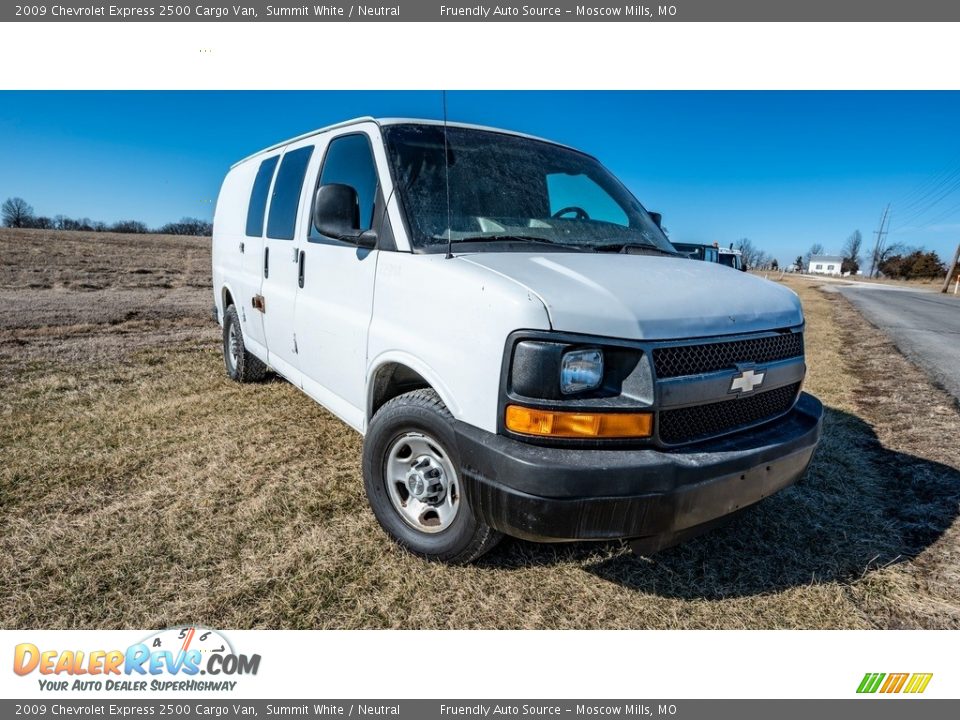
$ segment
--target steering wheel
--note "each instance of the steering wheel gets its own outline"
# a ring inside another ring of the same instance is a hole
[[[582,208],[578,206],[569,206],[559,210],[552,215],[553,218],[559,218],[564,215],[570,213],[574,213],[575,220],[589,220],[590,218],[587,212]]]

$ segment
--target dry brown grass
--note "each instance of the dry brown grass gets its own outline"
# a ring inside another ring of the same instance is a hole
[[[282,380],[240,387],[223,376],[216,328],[209,320],[208,240],[0,231],[0,578],[0,626],[7,628],[145,628],[195,622],[222,628],[769,628],[960,627],[960,533],[956,519],[960,494],[960,418],[954,401],[922,379],[878,332],[853,321],[853,311],[841,298],[788,279],[804,300],[808,318],[809,388],[829,407],[823,444],[805,481],[748,511],[719,531],[649,559],[634,558],[621,544],[536,545],[509,539],[477,566],[453,568],[426,563],[399,550],[384,537],[365,504],[359,470],[360,437]],[[857,338],[845,338],[843,328],[856,326]]]
[[[846,277],[810,274],[798,274],[769,270],[749,270],[752,274],[776,281],[784,281],[790,284],[800,281],[805,281],[817,284],[825,284],[830,283],[845,284],[868,283],[894,286],[904,289],[923,291],[940,291],[945,277],[914,279],[873,278],[862,275]]]
[[[847,281],[899,286],[899,287],[922,290],[939,289],[942,285],[945,277],[931,278],[905,279],[883,278],[873,278],[859,275],[857,276],[836,279]],[[813,279],[817,279],[816,275],[809,275],[808,278]]]

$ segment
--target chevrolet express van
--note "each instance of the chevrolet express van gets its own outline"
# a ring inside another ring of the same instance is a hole
[[[628,539],[639,553],[650,553],[708,529],[727,516],[795,482],[805,472],[820,437],[822,406],[801,388],[805,373],[802,309],[794,293],[772,282],[683,256],[671,246],[653,215],[596,159],[569,147],[517,133],[460,124],[362,118],[309,133],[258,152],[229,169],[216,206],[213,242],[214,315],[222,326],[225,372],[239,382],[257,381],[272,369],[363,435],[363,480],[371,508],[383,529],[405,548],[430,559],[468,563],[491,548],[505,534],[536,541]]]

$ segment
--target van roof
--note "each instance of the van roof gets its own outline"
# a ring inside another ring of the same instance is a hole
[[[325,126],[282,141],[253,153],[234,163],[231,167],[235,167],[260,155],[283,147],[287,145],[328,131],[366,122],[372,122],[382,127],[390,125],[403,124],[415,124],[441,126],[445,124],[443,120],[438,120],[415,118],[375,118],[371,116],[363,116]],[[551,140],[515,131],[492,127],[458,122],[446,122],[447,126],[452,127],[481,130],[522,137],[552,144],[582,152],[573,148]]]

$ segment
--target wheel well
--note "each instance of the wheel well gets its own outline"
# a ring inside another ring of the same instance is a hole
[[[228,307],[234,303],[233,299],[230,292],[228,288],[223,288],[223,311],[225,312]]]
[[[418,373],[406,366],[399,363],[388,363],[378,369],[372,381],[368,411],[368,420],[374,416],[381,406],[393,398],[416,389],[431,388],[430,384]]]

